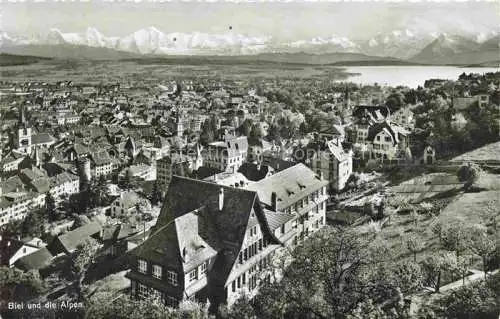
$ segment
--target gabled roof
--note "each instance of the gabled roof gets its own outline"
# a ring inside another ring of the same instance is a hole
[[[168,188],[163,207],[152,234],[145,243],[135,249],[134,254],[138,257],[187,271],[208,258],[216,257],[213,269],[216,278],[224,282],[232,268],[239,252],[244,238],[251,213],[258,202],[256,193],[248,190],[223,186],[208,182],[181,177],[174,175]],[[223,208],[219,211],[219,192],[223,189]]]
[[[14,263],[15,267],[16,267],[25,271],[34,270],[40,269],[48,266],[54,257],[48,250],[48,249],[44,247],[30,254],[19,259]]]
[[[373,141],[374,137],[382,131],[384,131],[388,134],[392,136],[394,144],[395,146],[400,141],[402,136],[406,136],[410,133],[400,126],[394,123],[390,123],[386,121],[374,124],[369,127],[367,140]]]
[[[68,232],[57,237],[57,239],[61,244],[66,251],[67,252],[72,253],[77,247],[77,246],[81,244],[87,239],[91,236],[96,234],[100,232],[102,228],[101,224],[97,222],[92,222],[87,224]]]
[[[257,192],[260,200],[262,202],[269,206],[272,206],[271,195],[274,191],[277,196],[277,210],[279,211],[286,208],[290,205],[306,195],[315,191],[328,184],[328,181],[322,180],[312,171],[302,163],[300,163],[275,174],[267,178],[249,185],[245,188]]]
[[[268,173],[272,170],[273,170],[270,166],[264,165],[259,165],[251,163],[246,162],[242,164],[238,170],[238,172],[243,174],[248,180],[253,181],[258,181],[266,177]]]
[[[36,134],[31,136],[31,140],[32,144],[42,144],[54,142],[56,139],[49,134],[47,133],[39,133],[41,134]]]
[[[285,213],[280,212],[276,212],[269,210],[264,210],[264,212],[270,228],[272,232],[273,231],[279,228],[287,222],[294,218],[295,216],[296,215]]]

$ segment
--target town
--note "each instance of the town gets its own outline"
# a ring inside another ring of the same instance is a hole
[[[68,81],[0,81],[0,173],[0,202],[2,303],[1,314],[9,318],[46,318],[51,310],[84,318],[177,318],[183,316],[234,318],[443,318],[441,311],[470,314],[467,318],[494,318],[498,311],[500,252],[500,133],[500,72],[479,74],[462,74],[454,80],[429,79],[417,88],[357,84],[325,79],[298,79],[194,77],[101,83]],[[8,309],[8,302],[77,303],[81,306],[56,309]],[[460,305],[474,293],[483,295],[484,304]]]

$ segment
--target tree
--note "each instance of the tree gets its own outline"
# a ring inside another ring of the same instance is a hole
[[[23,301],[29,300],[37,296],[45,290],[45,286],[38,276],[33,272],[24,272],[16,268],[11,268],[3,266],[0,269],[0,281],[2,284],[2,300]]]
[[[201,126],[200,141],[203,145],[206,145],[212,142],[213,142],[216,137],[217,133],[217,119],[214,117],[212,117],[207,119],[203,122]]]
[[[415,208],[413,208],[410,213],[410,216],[412,220],[414,223],[415,227],[419,226],[418,225],[418,221],[420,220],[420,216]]]
[[[491,289],[487,283],[483,282],[476,282],[461,287],[453,291],[437,301],[437,306],[435,311],[439,318],[469,319],[472,318],[497,319],[500,311],[500,305],[498,301],[500,296],[498,293]]]
[[[408,235],[404,240],[404,244],[407,249],[413,254],[413,261],[416,262],[416,257],[418,252],[419,252],[424,248],[423,241],[419,238],[413,235]]]
[[[486,279],[488,268],[488,260],[497,249],[498,249],[496,240],[493,236],[488,234],[485,229],[478,225],[471,228],[471,235],[469,236],[468,245],[469,249],[475,254],[480,257],[482,261],[484,274]]]
[[[105,177],[101,175],[96,183],[91,187],[90,192],[90,196],[95,200],[93,201],[91,200],[91,208],[94,208],[98,206],[105,206],[109,205],[110,198],[109,197],[109,192],[107,184]]]
[[[457,173],[457,176],[460,182],[465,182],[464,186],[467,190],[471,188],[479,179],[482,173],[482,171],[480,167],[476,164],[472,163],[468,163],[468,164],[461,166]]]
[[[386,100],[386,105],[392,113],[398,110],[405,105],[404,104],[405,97],[402,93],[398,92],[394,92],[389,95]]]
[[[112,294],[98,300],[86,302],[84,317],[87,319],[100,319],[104,318],[125,319],[133,318],[136,319],[180,319],[184,318],[201,319],[213,319],[214,317],[208,314],[207,306],[190,302],[190,306],[183,303],[180,304],[178,309],[171,308],[164,305],[160,302],[148,300],[139,300],[133,299],[127,295],[122,294],[117,298]]]
[[[268,134],[267,138],[271,141],[279,141],[281,138],[281,128],[278,124],[274,123],[269,126]]]
[[[51,193],[47,192],[45,196],[45,206],[46,214],[48,217],[50,221],[54,221],[58,220],[61,216],[57,213],[56,208],[55,201]]]
[[[44,231],[44,222],[42,214],[42,210],[36,210],[30,209],[24,220],[22,221],[21,226],[21,232],[23,237],[41,237]]]
[[[460,220],[456,220],[451,222],[443,227],[441,233],[442,238],[441,243],[444,248],[451,251],[455,251],[457,260],[458,260],[461,252],[467,248],[467,244],[469,233],[469,229]]]
[[[219,311],[220,313],[220,317],[224,319],[255,319],[260,318],[256,315],[254,307],[251,300],[247,296],[243,296],[237,300],[230,308],[224,306],[220,307]]]
[[[260,141],[265,135],[266,134],[264,129],[260,123],[255,123],[252,127],[252,128],[248,137],[249,140],[256,141]]]
[[[427,285],[434,288],[435,292],[439,292],[441,285],[441,281],[444,273],[449,272],[453,272],[455,269],[455,261],[449,253],[434,253],[425,259],[422,263],[422,268],[424,272],[425,281]]]
[[[258,318],[298,318],[303,317],[326,318],[341,318],[355,309],[360,302],[371,298],[376,305],[382,305],[398,296],[398,290],[403,290],[398,285],[409,287],[410,283],[402,283],[413,276],[388,279],[383,270],[388,267],[387,261],[392,259],[388,249],[378,241],[348,230],[328,228],[323,229],[316,233],[291,253],[292,260],[290,266],[285,268],[284,275],[281,281],[264,284],[253,302]]]
[[[155,183],[153,185],[151,200],[150,200],[152,205],[155,206],[160,202],[162,201],[162,194],[159,186],[159,182],[157,181],[155,181]]]
[[[129,169],[126,169],[124,176],[121,180],[120,186],[125,189],[128,190],[132,188],[131,174]]]
[[[83,300],[84,296],[82,292],[83,282],[85,277],[85,273],[93,262],[94,257],[99,248],[98,242],[94,238],[90,238],[85,240],[82,244],[78,245],[75,251],[71,256],[70,263],[71,261],[71,271],[73,275],[76,294],[79,300]]]
[[[245,119],[241,125],[239,129],[240,134],[244,136],[249,136],[252,129],[253,123],[252,119]]]

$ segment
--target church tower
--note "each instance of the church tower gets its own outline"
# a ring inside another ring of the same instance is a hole
[[[348,85],[346,85],[344,95],[344,110],[349,110],[351,105],[350,97],[350,93]]]
[[[15,145],[15,148],[24,153],[31,153],[31,149],[32,143],[31,139],[32,133],[32,129],[26,119],[25,108],[26,107],[22,106],[19,112],[19,117],[17,125],[17,130],[14,141]]]

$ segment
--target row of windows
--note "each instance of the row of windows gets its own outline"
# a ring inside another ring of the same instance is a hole
[[[267,256],[259,260],[259,263],[254,265],[248,270],[248,274],[249,280],[247,282],[247,272],[242,274],[235,280],[231,284],[231,289],[233,293],[238,289],[242,288],[248,283],[251,290],[255,289],[257,285],[257,279],[259,275],[258,269],[261,270],[265,269],[271,262],[271,255],[267,255]]]
[[[325,188],[320,188],[322,189],[318,190],[304,198],[296,202],[295,205],[290,206],[285,209],[286,213],[290,214],[292,213],[292,209],[296,211],[298,211],[304,207],[304,206],[309,205],[309,203],[314,201],[318,199],[320,195],[325,195]]]
[[[167,271],[167,279],[168,283],[174,286],[178,286],[178,275],[176,272],[172,271],[168,270],[170,271]],[[159,265],[152,265],[152,276],[157,279],[161,279],[162,277],[162,267]],[[147,274],[147,262],[144,260],[138,260],[138,271],[142,273]]]
[[[138,285],[137,294],[140,300],[141,299],[156,299],[166,303],[166,305],[172,307],[176,307],[180,301],[175,297],[167,295],[165,299],[165,294],[161,291],[151,288],[139,283]]]
[[[203,276],[206,274],[207,270],[207,263],[209,262],[204,262],[199,266],[189,272],[189,282],[192,282],[198,280],[198,278]],[[198,274],[198,269],[199,267],[200,272],[199,277]]]
[[[269,242],[265,239],[260,238],[257,242],[255,242],[251,245],[239,253],[238,259],[240,264],[244,263],[245,262],[257,254],[265,248],[267,247],[268,243]]]

